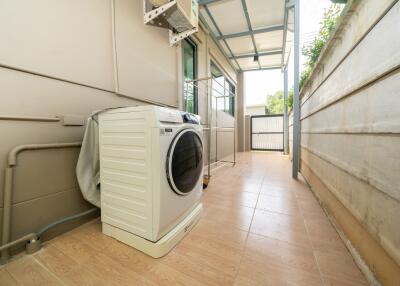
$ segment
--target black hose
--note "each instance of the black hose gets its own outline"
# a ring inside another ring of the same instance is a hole
[[[91,209],[90,209],[81,213],[64,218],[56,221],[44,227],[36,233],[39,239],[43,234],[44,233],[50,229],[58,225],[84,216],[89,214],[93,213],[99,209],[96,207]]]

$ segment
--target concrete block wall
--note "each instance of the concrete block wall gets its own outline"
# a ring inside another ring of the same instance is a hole
[[[384,285],[397,285],[400,280],[400,148],[400,39],[399,35],[400,23],[400,3],[396,1],[365,0],[367,1],[350,1],[344,16],[334,36],[328,44],[311,77],[301,92],[301,172],[322,204],[358,252],[377,279]]]

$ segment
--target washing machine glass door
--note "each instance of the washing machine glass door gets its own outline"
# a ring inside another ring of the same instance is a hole
[[[185,129],[177,134],[172,143],[169,149],[167,163],[167,176],[170,187],[179,195],[187,195],[193,190],[199,180],[202,173],[203,163],[203,151],[201,138],[199,136],[193,129]]]

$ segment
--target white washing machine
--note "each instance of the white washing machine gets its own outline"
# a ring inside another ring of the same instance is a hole
[[[107,111],[99,115],[100,172],[101,192],[101,217],[104,233],[136,248],[154,257],[160,257],[166,254],[194,225],[200,217],[202,207],[200,200],[202,193],[203,163],[203,150],[202,129],[198,116],[172,109],[153,106],[140,106],[138,107],[120,108]]]

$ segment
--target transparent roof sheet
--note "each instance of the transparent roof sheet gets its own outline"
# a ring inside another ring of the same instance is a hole
[[[210,28],[213,35],[237,70],[241,71],[271,68],[281,68],[286,65],[292,44],[293,34],[290,32],[293,27],[293,15],[290,11],[291,9],[285,8],[287,4],[288,0],[198,0],[200,7],[200,12],[201,18]]]

